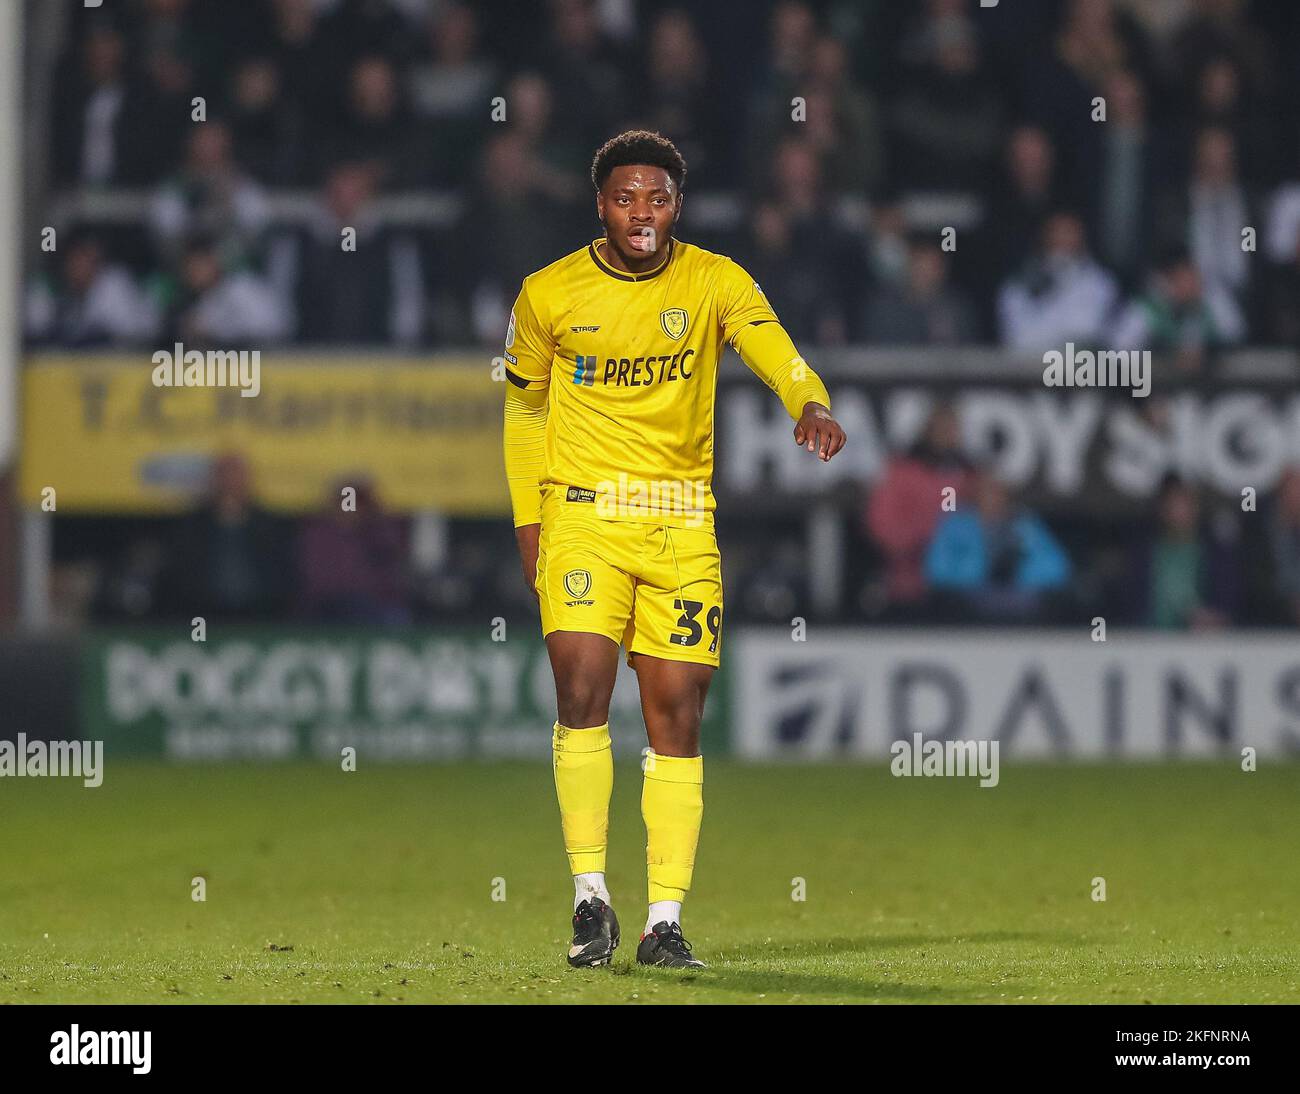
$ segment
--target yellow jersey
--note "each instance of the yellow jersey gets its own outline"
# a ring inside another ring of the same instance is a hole
[[[711,520],[716,384],[722,348],[753,324],[773,324],[789,351],[745,362],[780,394],[795,419],[807,400],[829,404],[825,389],[781,331],[776,315],[754,278],[729,258],[674,239],[661,266],[639,275],[618,271],[607,262],[603,237],[526,278],[511,313],[505,343],[506,381],[528,393],[548,389],[540,469],[527,473],[522,491],[513,464],[507,426],[507,472],[511,477],[516,526],[539,520],[541,490],[562,490],[570,501],[592,501],[595,513],[615,519]],[[536,499],[527,487],[536,473]]]

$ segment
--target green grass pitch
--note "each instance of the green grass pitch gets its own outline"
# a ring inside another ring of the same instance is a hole
[[[1300,957],[1294,918],[1300,899],[1300,765],[1272,765],[1244,774],[1230,758],[1220,763],[1138,766],[1003,766],[1000,786],[981,790],[972,779],[893,778],[884,766],[753,766],[707,761],[705,822],[685,931],[712,969],[689,975],[640,968],[632,959],[644,912],[644,841],[636,766],[618,766],[608,874],[625,937],[611,968],[573,971],[564,962],[571,899],[549,769],[525,764],[366,768],[109,766],[99,790],[70,779],[6,778],[0,784],[0,1003],[111,1002],[619,1002],[1156,1003],[1300,1001]],[[190,899],[195,876],[206,878],[206,902]],[[1106,902],[1091,899],[1094,877],[1105,878]],[[795,878],[805,879],[806,900],[791,899]]]

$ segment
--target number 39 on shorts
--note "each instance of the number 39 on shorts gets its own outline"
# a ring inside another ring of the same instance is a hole
[[[711,637],[711,641],[708,647],[710,653],[716,652],[720,636],[721,616],[721,608],[717,605],[711,606],[705,615],[703,627],[698,618],[704,610],[703,602],[692,600],[674,599],[673,608],[682,612],[675,626],[686,629],[686,633],[674,633],[669,636],[669,641],[677,646],[690,647],[698,645],[703,639],[705,625]]]

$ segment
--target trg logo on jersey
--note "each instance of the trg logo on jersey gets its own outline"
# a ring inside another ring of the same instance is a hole
[[[688,314],[685,309],[679,308],[664,309],[660,314],[661,327],[668,336],[675,340],[680,339],[685,332],[688,324]]]
[[[563,581],[565,589],[574,599],[566,603],[569,607],[581,604],[591,605],[593,601],[585,598],[591,589],[592,579],[590,572],[584,569],[574,569],[564,575]]]

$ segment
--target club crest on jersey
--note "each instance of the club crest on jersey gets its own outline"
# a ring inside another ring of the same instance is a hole
[[[661,312],[660,319],[662,328],[669,337],[675,340],[681,338],[687,328],[688,320],[688,315],[685,309],[679,308],[670,308]]]
[[[566,573],[563,580],[566,591],[576,600],[581,600],[590,590],[592,581],[590,572],[584,569],[576,569]]]

